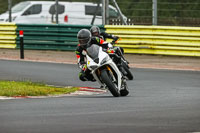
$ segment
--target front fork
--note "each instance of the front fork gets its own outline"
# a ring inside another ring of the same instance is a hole
[[[115,76],[110,66],[105,66],[104,69],[107,69],[110,74],[110,75],[114,75],[112,77],[112,82],[116,84],[119,91],[121,90],[122,84],[122,79],[124,79],[123,75],[120,79],[121,79],[120,83],[118,80],[119,77],[117,75],[117,79]],[[101,75],[100,77],[101,73],[101,71],[102,70],[98,69],[95,76],[94,76],[96,80],[97,78],[97,82],[98,81],[100,85],[105,87],[105,84],[103,83],[101,77],[100,79]],[[121,88],[118,87],[119,85],[120,87]]]

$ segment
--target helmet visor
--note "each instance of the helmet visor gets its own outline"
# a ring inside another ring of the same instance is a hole
[[[90,39],[91,38],[86,38],[88,39],[79,39],[80,46],[84,46],[82,47],[86,46]]]
[[[99,32],[93,32],[92,35],[95,36],[99,36]]]

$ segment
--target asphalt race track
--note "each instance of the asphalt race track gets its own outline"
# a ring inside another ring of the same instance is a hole
[[[135,80],[128,82],[130,90],[130,95],[126,97],[120,97],[118,98],[112,97],[110,93],[106,93],[98,95],[89,95],[69,96],[54,98],[22,99],[0,100],[0,133],[196,133],[200,132],[200,72],[196,71],[154,70],[156,69],[136,69],[135,68],[131,69],[135,76]],[[68,64],[44,63],[40,63],[17,61],[12,61],[0,60],[0,80],[19,80],[23,81],[30,80],[36,82],[41,82],[53,85],[62,86],[78,86],[99,87],[98,83],[84,82],[78,81],[78,74],[79,70],[76,65]]]

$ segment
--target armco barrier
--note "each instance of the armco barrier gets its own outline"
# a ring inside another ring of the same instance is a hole
[[[16,30],[17,26],[15,24],[11,23],[0,23],[0,48],[16,48],[16,39],[17,35],[16,34]]]
[[[109,33],[117,35],[122,38],[120,39],[122,40],[118,41],[118,45],[124,48],[126,53],[148,54],[173,55],[186,56],[200,56],[200,28],[196,27],[180,27],[158,26],[128,26],[116,25],[118,26],[112,25],[107,25],[105,26],[107,34],[108,33]]]
[[[75,50],[76,47],[78,43],[77,38],[77,34],[79,30],[84,28],[88,29],[92,26],[88,25],[62,25],[60,24],[56,25],[37,24],[17,24],[17,32],[18,34],[20,30],[23,30],[24,32],[24,48],[27,49],[38,49],[43,50],[41,49],[48,50],[66,50],[70,51],[71,50]],[[17,39],[17,49],[20,46],[19,37]],[[103,26],[101,26],[101,27],[103,31]]]
[[[106,32],[120,36],[122,38],[119,42],[118,45],[123,47],[125,49],[125,53],[150,54],[170,55],[189,56],[200,56],[200,28],[196,27],[181,27],[159,26],[129,26],[117,25],[119,26],[111,25],[106,25],[105,27],[101,26],[101,30],[105,30],[106,27]],[[18,25],[11,23],[0,23],[0,48],[15,48],[19,48],[19,30],[24,30],[24,41],[25,49],[34,49],[57,50],[75,50],[77,43],[77,34],[79,30],[85,28],[89,29],[92,26],[88,25],[48,25],[18,24]]]

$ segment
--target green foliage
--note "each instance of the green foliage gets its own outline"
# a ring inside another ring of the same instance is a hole
[[[158,8],[159,10],[158,15],[162,17],[182,17],[187,18],[185,17],[189,18],[187,17],[194,18],[199,18],[200,14],[200,0],[175,0],[177,1],[169,0],[158,0]]]

